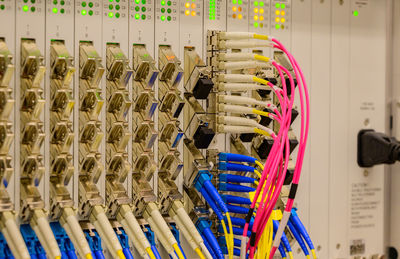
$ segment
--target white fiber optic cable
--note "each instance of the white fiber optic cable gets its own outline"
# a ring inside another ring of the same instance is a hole
[[[234,62],[231,61],[227,62],[219,62],[218,67],[222,70],[236,70],[243,69],[262,68],[268,68],[269,66],[269,64],[264,62],[254,61],[240,61]]]
[[[253,81],[254,76],[253,75],[235,74],[219,74],[218,76],[218,80],[219,82],[236,83],[254,83],[254,79]]]
[[[238,105],[222,104],[218,104],[218,106],[217,107],[219,112],[223,112],[237,114],[255,114],[267,117],[270,117],[268,112],[261,111],[251,107],[244,106]]]
[[[218,60],[221,61],[243,61],[254,60],[256,54],[250,53],[245,53],[239,52],[241,53],[219,53],[218,56]]]
[[[273,38],[267,35],[262,35],[250,32],[219,32],[218,37],[219,35],[219,39],[224,40],[235,40],[252,39],[256,39],[269,40]]]
[[[246,133],[255,133],[254,129],[255,129],[254,127],[246,126],[238,126],[222,125],[218,125],[217,128],[218,128],[218,132],[223,133],[243,134]]]
[[[204,244],[204,241],[197,229],[196,227],[183,207],[182,203],[179,201],[180,204],[177,204],[176,214],[182,223],[187,229],[193,238],[195,242],[201,249],[201,250],[208,259],[212,259],[212,257],[210,253]]]
[[[13,213],[9,211],[6,211],[2,213],[2,224],[5,224],[4,225],[1,231],[3,234],[9,246],[11,251],[15,258],[27,259],[31,257],[30,256],[29,253],[22,236],[18,227],[16,223],[14,213]]]
[[[149,242],[143,232],[129,205],[121,205],[117,217],[118,221],[122,224],[129,237],[134,241],[133,243],[135,247],[138,251],[142,257],[146,258],[146,255],[150,252],[149,256],[151,257],[155,255],[151,251],[151,246]]]
[[[277,107],[270,102],[263,101],[259,101],[253,98],[244,96],[226,95],[218,95],[218,100],[219,102],[235,104],[254,105],[263,106],[261,107],[269,108],[273,110]]]
[[[156,236],[159,240],[168,253],[169,255],[175,259],[177,259],[177,256],[176,256],[173,248],[168,241],[164,234],[155,222],[153,218],[152,217],[148,215],[150,217],[145,217],[151,228],[156,235]]]
[[[255,41],[248,41],[230,40],[223,40],[218,42],[218,47],[221,49],[230,49],[247,48],[266,47],[273,47],[273,45],[271,43]]]
[[[60,220],[60,222],[64,229],[66,230],[67,234],[70,238],[74,246],[78,251],[81,258],[88,258],[89,254],[91,257],[91,250],[85,236],[79,223],[76,217],[76,215],[73,209],[71,208],[64,208]]]
[[[93,207],[92,212],[90,216],[90,221],[95,227],[101,238],[105,242],[107,247],[114,257],[121,259],[126,259],[123,253],[121,244],[120,244],[115,232],[112,227],[104,211],[103,207],[99,205]]]
[[[271,88],[269,86],[256,84],[246,83],[218,83],[217,86],[219,91],[243,91],[262,90],[271,90]]]
[[[242,117],[230,116],[218,116],[217,121],[218,119],[218,123],[223,124],[237,126],[252,126],[260,129],[267,132],[267,133],[271,135],[273,133],[272,129],[271,129],[260,124],[255,121],[255,120]]]
[[[32,228],[37,236],[41,244],[45,250],[48,257],[56,259],[61,259],[61,253],[57,242],[51,229],[46,215],[42,209],[37,209],[33,211],[33,215],[30,224]]]

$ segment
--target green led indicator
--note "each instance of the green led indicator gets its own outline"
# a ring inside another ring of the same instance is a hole
[[[65,1],[60,1],[61,6],[62,5],[65,5]]]
[[[142,4],[146,4],[146,0],[142,0]]]
[[[111,12],[109,12],[108,15],[109,18],[111,18],[115,15]]]
[[[36,1],[37,0],[31,0],[31,2],[33,5]]]
[[[169,6],[171,6],[172,2],[171,4],[171,1],[168,1],[167,4]]]
[[[93,3],[91,2],[89,2],[89,7],[92,8],[93,7]]]
[[[66,12],[64,11],[66,10],[62,9],[61,8],[60,13],[64,14]]]
[[[145,12],[146,11],[146,7],[142,7],[142,12]]]
[[[280,7],[280,3],[276,3],[275,6],[275,7],[279,9]]]
[[[276,29],[280,29],[280,24],[276,24],[275,27]]]
[[[116,18],[119,18],[120,17],[120,13],[117,12],[115,15]]]
[[[27,3],[29,1],[27,0],[22,0],[25,2],[23,3]]]
[[[92,16],[93,15],[93,11],[91,10],[89,10],[88,14],[90,15],[88,16]],[[63,10],[63,9],[62,8],[62,10]]]
[[[259,24],[256,22],[254,22],[254,27],[257,28],[258,28]]]
[[[282,10],[283,9],[287,8],[286,7],[286,6],[283,2],[281,5]]]
[[[139,19],[140,17],[140,15],[139,14],[135,14],[135,19]]]
[[[1,5],[0,8],[2,10],[6,9],[5,8],[5,5]]]
[[[113,9],[113,5],[111,3],[109,6],[110,11],[111,10]]]
[[[232,4],[237,4],[237,0],[232,0]]]
[[[168,13],[171,13],[171,9],[169,7],[167,10]]]
[[[135,8],[135,12],[136,10],[137,12],[140,10],[139,6],[136,6]]]
[[[56,0],[54,0],[53,3],[55,5],[57,5],[58,1]]]
[[[116,0],[117,3],[121,2],[119,1],[121,0]]]
[[[161,12],[164,13],[165,13],[165,8],[161,8]]]
[[[258,2],[256,0],[254,3],[254,6],[258,6]]]
[[[28,12],[29,8],[27,5],[24,5],[23,8],[22,8],[24,12]]]
[[[109,0],[109,2],[113,2],[113,0]]]
[[[161,1],[161,5],[163,5],[163,6],[167,3],[163,0]]]
[[[54,14],[58,13],[58,9],[57,8],[53,8],[52,11]]]
[[[35,12],[36,9],[33,5],[31,8],[31,12]]]
[[[87,12],[84,8],[82,11],[81,9],[81,13],[84,17],[87,13]]]
[[[145,20],[146,19],[146,15],[143,14],[141,17],[142,20]]]
[[[264,2],[259,2],[259,6],[262,6],[260,7],[264,6]]]
[[[138,4],[140,3],[140,0],[135,0],[135,3]]]
[[[116,10],[120,10],[120,5],[116,5],[115,8]]]
[[[356,9],[354,12],[353,10],[353,16],[357,17],[358,15],[359,17],[359,13]]]
[[[238,4],[241,5],[243,4],[243,1],[242,0],[238,0]]]
[[[166,18],[163,14],[161,17],[162,22],[163,20],[164,22]]]
[[[171,21],[171,16],[168,16],[167,19],[169,21]]]
[[[82,7],[86,7],[87,3],[86,5],[86,2],[83,2],[81,3]]]

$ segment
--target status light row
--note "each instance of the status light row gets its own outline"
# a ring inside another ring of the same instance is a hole
[[[264,13],[264,9],[262,8],[258,9],[260,8],[254,8],[254,13],[258,13],[263,14]]]

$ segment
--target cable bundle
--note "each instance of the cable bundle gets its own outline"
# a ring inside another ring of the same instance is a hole
[[[262,107],[268,107],[272,112],[259,113],[257,109],[239,105],[244,102],[239,99],[223,97],[219,100],[228,104],[219,104],[219,111],[240,114],[255,114],[273,119],[279,124],[278,133],[243,120],[220,116],[218,123],[223,123],[227,121],[235,126],[220,124],[218,128],[219,132],[234,133],[246,133],[255,132],[272,137],[273,144],[262,170],[252,201],[245,220],[242,235],[240,255],[242,259],[246,258],[247,252],[250,259],[254,258],[260,240],[265,240],[264,231],[271,228],[271,217],[283,185],[288,167],[290,152],[289,132],[292,119],[292,111],[294,103],[296,82],[297,80],[301,111],[301,123],[299,147],[292,182],[288,199],[281,221],[277,229],[272,247],[268,257],[272,258],[279,247],[283,232],[289,220],[298,185],[303,162],[309,127],[309,96],[304,76],[296,60],[279,41],[268,36],[253,33],[231,32],[219,32],[218,37],[218,48],[222,50],[237,48],[270,47],[282,51],[287,57],[293,69],[294,78],[288,69],[269,58],[250,53],[224,53],[218,55],[219,66],[228,69],[242,67],[248,68],[253,67],[261,69],[265,67],[259,63],[269,62],[278,72],[282,88],[279,88],[270,82],[252,75],[234,74],[222,74],[218,75],[219,89],[232,90],[245,90],[248,84],[250,90],[257,89],[255,85],[261,85],[270,89],[278,101],[277,108],[267,103]],[[251,187],[243,188],[231,183],[224,183],[219,186],[221,191],[249,191]],[[253,218],[250,238],[247,243],[248,229]],[[228,163],[226,170],[232,171],[233,165]],[[260,105],[259,103],[249,101],[248,104]],[[258,130],[251,131],[251,127]],[[229,207],[237,211],[236,207]],[[230,254],[234,254],[231,248]],[[226,159],[229,163],[237,160],[230,161]],[[218,169],[223,169],[224,165]],[[229,176],[230,180],[234,178]]]

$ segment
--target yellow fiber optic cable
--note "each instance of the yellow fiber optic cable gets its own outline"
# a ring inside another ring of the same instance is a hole
[[[255,114],[266,117],[269,117],[270,113],[268,112],[261,111],[256,109],[254,109],[251,111]]]
[[[255,160],[256,165],[260,167],[261,171],[262,170],[264,169],[264,165],[260,162],[261,161]]]
[[[269,62],[270,60],[270,58],[260,55],[256,54],[255,56],[254,54],[254,58],[257,60],[265,62]]]
[[[183,259],[185,258],[177,243],[174,243],[173,246],[173,248],[177,255],[179,259]]]
[[[234,241],[233,228],[229,212],[228,213],[227,211],[226,216],[228,223],[230,239],[231,244],[230,246],[231,252],[230,250],[229,257],[232,258],[233,258],[234,246]]]
[[[122,250],[118,250],[117,253],[118,258],[121,259],[126,259],[126,258]]]
[[[261,174],[258,170],[254,170],[254,173],[260,178],[261,178]]]
[[[201,259],[206,259],[204,255],[201,250],[197,247],[195,250],[195,251],[200,258]]]
[[[310,255],[306,255],[306,258],[309,259],[310,259]]]
[[[156,259],[156,258],[152,250],[151,251],[151,247],[147,247],[146,250],[147,254],[149,255],[150,259]]]
[[[271,136],[269,133],[263,130],[256,128],[254,128],[254,132],[258,134],[259,134],[269,137]]]
[[[314,248],[313,250],[312,248],[311,252],[313,257],[313,259],[317,259],[316,253]]]
[[[92,255],[89,253],[85,255],[85,258],[88,259],[93,259]]]
[[[269,40],[269,39],[268,35],[256,34],[254,34],[253,37],[255,39],[265,40]]]
[[[289,254],[288,255],[289,259],[294,259],[293,254],[291,251],[287,253]]]

